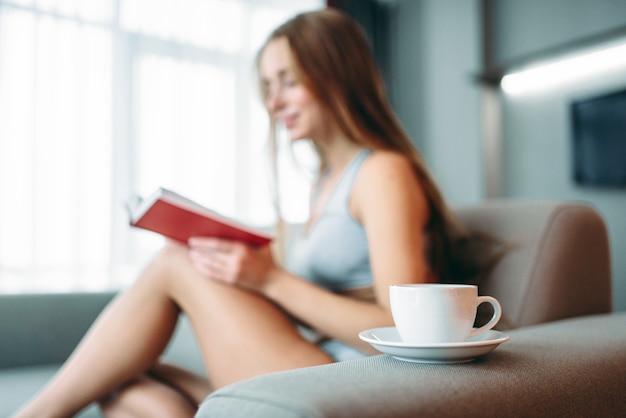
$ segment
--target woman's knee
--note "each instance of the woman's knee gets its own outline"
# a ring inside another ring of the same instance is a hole
[[[172,302],[176,309],[188,315],[193,322],[206,322],[214,313],[220,298],[215,296],[223,286],[200,274],[195,268],[190,260],[188,247],[182,244],[174,242],[168,242],[153,258],[141,274],[134,287],[152,292],[156,296],[163,297]]]
[[[173,269],[176,270],[180,268],[181,264],[191,266],[191,262],[189,256],[189,250],[187,246],[179,242],[168,240],[161,250],[157,252],[152,261],[152,264],[156,264],[162,269],[169,271]]]
[[[187,276],[193,275],[194,276],[198,274],[193,268],[188,253],[188,247],[180,243],[172,241],[168,241],[160,251],[156,253],[141,275],[139,281],[147,282],[152,286],[159,284],[169,287],[169,282],[174,281],[179,282]]]

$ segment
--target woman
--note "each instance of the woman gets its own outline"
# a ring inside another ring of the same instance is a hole
[[[93,401],[99,401],[104,414],[113,417],[146,416],[193,416],[200,401],[214,389],[236,381],[271,372],[328,363],[371,353],[371,348],[357,339],[360,330],[393,325],[387,293],[390,284],[432,282],[450,277],[451,246],[462,232],[447,208],[420,157],[397,122],[386,99],[381,80],[361,29],[344,14],[330,9],[298,15],[275,30],[260,51],[257,62],[262,96],[269,114],[273,133],[277,124],[284,125],[293,141],[311,139],[320,157],[319,177],[311,193],[311,215],[301,244],[294,249],[290,268],[279,267],[269,248],[251,248],[241,243],[200,237],[190,239],[188,246],[169,243],[133,284],[108,307],[52,383],[17,416],[70,416]],[[199,343],[208,374],[208,379],[157,361],[169,341],[181,311],[188,316]],[[303,337],[302,327],[316,331],[317,339]]]

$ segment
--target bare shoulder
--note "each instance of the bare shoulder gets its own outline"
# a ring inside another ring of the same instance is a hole
[[[410,176],[414,175],[412,163],[408,157],[398,152],[383,150],[377,150],[372,152],[370,156],[365,161],[363,165],[363,172],[364,176],[397,175]]]
[[[365,160],[354,186],[351,206],[357,219],[363,220],[365,213],[374,210],[388,210],[393,206],[412,207],[420,212],[425,213],[427,205],[425,196],[420,183],[417,177],[411,160],[406,156],[398,152],[378,150],[372,152],[370,156]]]
[[[406,156],[398,152],[383,150],[372,151],[370,156],[365,160],[355,186],[359,188],[365,186],[368,190],[373,191],[379,188],[384,191],[391,186],[403,188],[420,188],[414,169],[412,161]]]

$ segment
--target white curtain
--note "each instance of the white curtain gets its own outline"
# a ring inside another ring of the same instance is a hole
[[[149,194],[158,186],[170,187],[220,212],[259,225],[270,225],[274,219],[266,175],[266,119],[256,92],[253,61],[255,53],[271,28],[299,11],[323,7],[323,0],[292,1],[286,0],[23,0],[0,2],[0,292],[92,290],[125,286],[163,241],[154,234],[129,228],[123,204],[130,193]],[[307,215],[306,192],[309,179],[299,169],[287,166],[294,171],[284,189],[286,215],[297,222]]]

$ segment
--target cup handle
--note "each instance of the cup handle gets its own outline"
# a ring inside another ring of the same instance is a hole
[[[494,307],[494,312],[490,320],[484,325],[478,328],[473,328],[470,333],[470,337],[471,337],[489,330],[495,326],[501,318],[502,311],[501,306],[498,300],[493,297],[489,296],[479,296],[477,299],[477,306],[483,303],[489,303]]]

